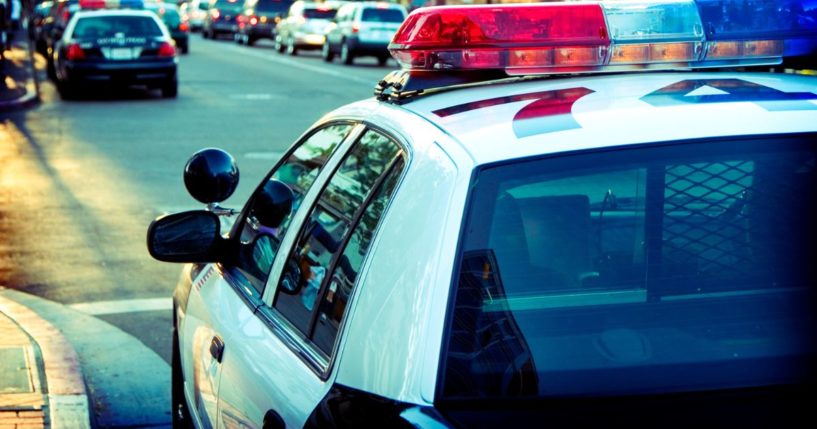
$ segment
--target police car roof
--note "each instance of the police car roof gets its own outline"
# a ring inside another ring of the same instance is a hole
[[[477,164],[575,150],[704,138],[813,132],[817,132],[817,77],[777,73],[678,72],[674,73],[636,73],[490,84],[442,92],[417,98],[400,106],[423,117],[448,133],[471,154]]]
[[[80,17],[95,16],[146,16],[150,17],[155,16],[155,13],[149,10],[141,9],[81,9],[76,12],[76,16]]]

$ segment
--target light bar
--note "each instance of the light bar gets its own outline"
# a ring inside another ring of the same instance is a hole
[[[407,19],[395,35],[388,49],[402,66],[414,69],[473,69],[496,68],[529,70],[538,68],[596,66],[605,59],[609,41],[600,4],[532,4],[530,5],[470,6],[466,7],[448,6],[416,9]]]
[[[136,9],[140,9],[144,8],[144,0],[80,0],[79,5],[81,9],[118,9],[123,8]]]
[[[698,61],[703,47],[703,28],[695,4],[692,0],[680,1],[619,1],[602,3],[612,42],[610,64],[641,64]]]
[[[817,0],[698,0],[696,3],[703,23],[707,41],[705,60],[728,60],[746,58],[780,57],[784,56],[803,55],[814,53],[817,30]]]
[[[816,0],[606,0],[592,3],[547,3],[433,7],[417,9],[409,15],[389,45],[390,52],[403,69],[433,71],[503,69],[508,75],[529,74],[550,74],[595,71],[616,71],[640,69],[664,69],[779,64],[784,56],[814,53],[817,46]]]

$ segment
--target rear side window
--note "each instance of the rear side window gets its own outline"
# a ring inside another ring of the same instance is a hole
[[[397,9],[364,8],[362,12],[361,20],[369,22],[379,22],[398,23],[402,23],[405,18],[403,12]]]
[[[443,398],[464,398],[520,396],[600,396],[710,390],[803,382],[815,370],[815,298],[817,223],[817,173],[814,135],[804,138],[701,143],[570,156],[485,168],[476,176],[461,247],[456,297],[445,359]]]
[[[90,39],[107,38],[136,37],[158,37],[162,36],[162,31],[158,24],[152,18],[145,16],[110,16],[106,17],[88,17],[77,20],[72,36],[74,38],[86,38]]]

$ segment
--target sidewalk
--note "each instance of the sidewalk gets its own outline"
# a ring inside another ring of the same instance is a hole
[[[0,286],[0,376],[0,429],[67,428],[90,428],[87,394],[77,355],[73,348],[60,331],[33,311],[10,298],[10,290]]]
[[[10,48],[3,53],[5,59],[0,66],[0,112],[19,110],[30,106],[39,101],[38,91],[31,51],[29,49],[29,41],[24,30],[19,30],[15,36]]]

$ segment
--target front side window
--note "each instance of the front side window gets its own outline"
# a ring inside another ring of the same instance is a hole
[[[476,174],[461,245],[455,302],[444,365],[442,398],[473,398],[624,395],[724,389],[802,382],[815,368],[815,273],[817,229],[817,171],[814,136],[729,142],[710,142],[542,159],[484,168]]]
[[[275,256],[294,214],[325,164],[352,128],[353,124],[344,123],[328,126],[317,131],[302,142],[288,158],[275,169],[256,191],[250,201],[250,207],[241,226],[239,250],[235,267],[252,288],[249,292],[253,295],[261,296]],[[292,197],[289,211],[282,212],[279,206],[282,198],[281,191],[282,183],[291,193]]]
[[[331,349],[347,298],[367,250],[371,237],[394,187],[402,165],[401,148],[391,140],[376,131],[367,131],[350,151],[326,186],[304,224],[282,275],[273,306],[306,337],[310,337],[316,323],[321,324],[319,346],[327,355]],[[321,307],[322,317],[317,318],[317,306]],[[324,324],[331,324],[332,329],[324,329]]]

